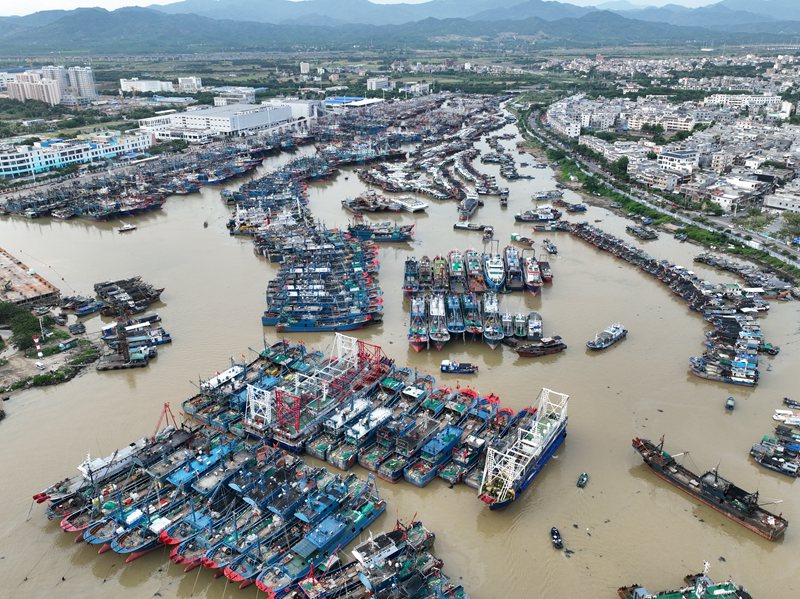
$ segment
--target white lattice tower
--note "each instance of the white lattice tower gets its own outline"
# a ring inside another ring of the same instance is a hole
[[[273,423],[274,413],[274,395],[272,391],[260,388],[253,385],[248,385],[247,390],[247,396],[246,411],[248,423],[255,428],[262,429]]]

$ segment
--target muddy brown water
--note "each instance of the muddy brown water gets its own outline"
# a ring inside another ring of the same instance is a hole
[[[391,528],[396,517],[419,516],[437,535],[435,551],[445,562],[445,571],[477,598],[614,597],[617,586],[639,582],[654,590],[676,587],[685,574],[701,570],[704,559],[712,563],[712,578],[734,577],[757,597],[791,598],[800,595],[796,563],[800,542],[800,500],[791,480],[758,467],[746,455],[751,444],[772,431],[771,415],[783,396],[798,394],[800,342],[797,303],[776,303],[762,323],[768,340],[783,346],[780,356],[762,359],[762,383],[753,391],[695,379],[687,370],[687,357],[702,352],[704,322],[658,281],[566,234],[550,234],[560,251],[551,261],[556,279],[537,299],[521,293],[500,298],[503,311],[541,311],[546,334],[560,334],[570,348],[563,354],[528,361],[501,347],[493,351],[484,344],[451,342],[442,352],[413,353],[406,341],[408,314],[400,289],[405,258],[482,246],[480,233],[454,231],[455,203],[430,201],[429,213],[392,215],[395,220],[416,223],[414,243],[382,247],[380,253],[385,312],[384,324],[355,334],[382,347],[390,357],[449,382],[499,394],[504,405],[517,409],[533,403],[542,385],[570,395],[568,440],[520,500],[501,513],[490,513],[467,486],[449,487],[437,478],[427,488],[379,483],[389,508],[371,530]],[[161,212],[137,219],[138,230],[121,236],[113,224],[1,218],[0,244],[69,294],[90,292],[95,282],[138,274],[167,290],[156,308],[174,340],[146,370],[111,373],[87,372],[66,385],[16,394],[5,406],[9,417],[0,425],[0,577],[3,597],[253,597],[257,589],[239,590],[201,568],[186,575],[159,550],[129,565],[112,552],[100,556],[45,519],[43,507],[31,504],[31,495],[74,470],[87,453],[102,455],[152,430],[165,400],[179,413],[181,401],[194,392],[197,381],[275,338],[273,330],[259,327],[265,287],[275,268],[254,254],[249,239],[229,236],[224,226],[229,212],[215,187],[196,195],[170,198]],[[635,435],[657,438],[666,433],[668,451],[690,453],[682,458],[694,470],[715,467],[747,490],[759,489],[763,501],[784,500],[771,508],[787,516],[791,524],[783,542],[769,543],[652,476],[629,445]],[[508,209],[490,197],[472,220],[493,225],[502,248],[514,231],[531,235],[530,225],[514,224],[513,213],[531,207],[532,192],[553,188],[552,170],[521,168],[536,179],[512,182]],[[339,201],[365,189],[351,169],[331,181],[310,186],[313,213],[329,226],[345,225],[348,218]],[[688,266],[699,249],[663,234],[658,241],[640,243],[656,256]],[[627,339],[603,353],[589,353],[584,342],[613,321],[622,321],[630,331]],[[578,216],[624,238],[627,221],[599,207]],[[480,364],[478,377],[439,376],[437,367],[444,356]],[[571,556],[551,549],[548,530],[558,525]],[[697,264],[693,270],[716,282],[732,278]],[[311,345],[326,346],[329,335],[293,335]],[[590,472],[589,486],[582,490],[574,485],[580,471]],[[288,155],[268,159],[260,174],[287,161]],[[735,413],[724,412],[724,399],[732,394],[737,400]],[[90,331],[98,331],[103,321],[97,316],[86,321]],[[496,166],[476,163],[481,170],[498,175]]]

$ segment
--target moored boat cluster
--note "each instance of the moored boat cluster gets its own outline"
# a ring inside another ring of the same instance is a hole
[[[633,264],[645,272],[657,278],[685,301],[692,310],[700,312],[715,329],[707,334],[707,349],[703,356],[690,358],[690,371],[699,377],[721,382],[751,386],[758,382],[758,352],[776,354],[778,349],[762,340],[760,326],[752,315],[767,311],[769,303],[755,293],[742,292],[738,287],[715,285],[703,280],[690,270],[665,260],[659,260],[636,247],[587,223],[561,223],[563,229],[597,247]]]
[[[534,252],[529,255],[512,246],[507,246],[502,253],[479,253],[471,248],[465,251],[451,250],[446,257],[436,256],[432,261],[425,255],[419,260],[411,257],[406,260],[403,290],[411,301],[409,332],[409,345],[417,351],[433,346],[440,350],[453,337],[482,339],[493,349],[503,341],[517,349],[519,354],[532,356],[561,351],[567,347],[557,337],[549,338],[543,336],[541,313],[535,312],[514,315],[500,311],[499,293],[526,290],[534,296],[540,293],[544,285],[552,283],[553,275],[548,261],[537,261]],[[528,340],[526,344],[518,347],[518,340]]]

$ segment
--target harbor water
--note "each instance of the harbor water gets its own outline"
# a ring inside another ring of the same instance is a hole
[[[565,353],[536,359],[521,358],[507,348],[451,340],[442,351],[413,352],[407,345],[408,306],[401,293],[405,257],[444,254],[451,249],[482,248],[481,233],[454,230],[456,203],[428,200],[429,212],[382,217],[416,225],[413,243],[381,246],[380,259],[385,314],[382,324],[354,334],[377,345],[398,362],[435,375],[438,381],[499,395],[503,404],[517,410],[534,402],[541,386],[570,394],[568,438],[523,497],[503,512],[490,512],[464,484],[451,488],[438,478],[422,490],[406,483],[378,485],[389,506],[372,530],[392,528],[395,518],[419,517],[437,535],[436,554],[445,561],[445,571],[477,598],[614,598],[618,586],[638,582],[652,589],[674,588],[686,573],[700,571],[709,560],[713,579],[732,577],[757,597],[797,598],[796,556],[800,550],[800,499],[791,479],[760,468],[747,456],[750,445],[773,430],[772,410],[800,388],[800,305],[777,302],[762,320],[766,339],[783,349],[777,357],[762,357],[762,378],[756,389],[735,388],[698,379],[688,372],[688,356],[701,355],[705,322],[659,281],[565,233],[533,233],[530,225],[514,222],[514,213],[534,207],[530,194],[555,186],[551,169],[519,168],[536,179],[503,182],[495,165],[474,164],[511,189],[507,209],[491,196],[471,220],[493,226],[502,250],[513,232],[536,237],[539,255],[545,236],[557,243],[559,255],[549,257],[555,280],[536,298],[521,293],[501,295],[501,312],[541,312],[546,335],[559,334],[569,346]],[[171,197],[162,210],[136,219],[137,231],[120,236],[118,224],[1,217],[0,245],[62,289],[62,294],[89,293],[96,282],[136,275],[165,290],[156,310],[174,339],[146,369],[108,373],[89,370],[65,385],[16,393],[5,406],[8,417],[0,426],[2,473],[0,499],[0,597],[254,597],[255,586],[241,592],[202,568],[185,575],[161,549],[129,564],[111,552],[101,556],[44,518],[43,507],[31,504],[31,495],[72,472],[88,452],[101,456],[153,430],[164,401],[178,414],[182,400],[194,393],[198,382],[275,340],[275,330],[259,326],[266,285],[277,268],[253,253],[249,238],[229,236],[225,226],[230,212],[215,187],[196,195]],[[719,466],[720,473],[747,490],[759,490],[762,503],[783,500],[767,509],[781,513],[791,522],[784,540],[771,544],[656,478],[630,446],[634,436],[656,439],[666,434],[666,447],[695,472]],[[586,221],[715,281],[732,281],[731,276],[691,262],[700,249],[662,234],[659,240],[642,242],[625,234],[626,219],[592,206],[586,213],[566,218]],[[311,210],[327,227],[346,226],[349,217],[340,202],[366,190],[352,169],[344,169],[334,179],[309,185]],[[628,328],[628,338],[603,352],[589,352],[584,343],[617,320]],[[439,363],[445,357],[479,364],[478,376],[439,375]],[[548,536],[552,525],[560,528],[568,553],[553,550]],[[286,335],[324,349],[330,334]],[[292,158],[286,154],[268,159],[258,171],[261,175]],[[584,490],[575,487],[576,478],[584,470],[592,477]],[[89,331],[98,331],[103,321],[97,316],[86,320]],[[517,153],[512,140],[505,142],[518,162],[534,160]],[[736,397],[735,412],[724,411],[727,396]]]

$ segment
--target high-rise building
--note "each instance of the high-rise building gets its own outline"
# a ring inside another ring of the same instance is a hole
[[[49,65],[41,68],[41,75],[42,79],[47,79],[56,81],[59,85],[62,96],[66,91],[69,84],[66,70],[64,66],[57,66]]]
[[[93,72],[91,67],[70,67],[67,71],[69,86],[73,94],[78,97],[92,101],[97,99],[97,94]]]
[[[51,105],[55,105],[60,103],[63,96],[59,82],[51,79],[43,79],[40,73],[21,73],[16,76],[16,81],[7,83],[9,98],[21,101],[33,100],[37,100],[45,102]]]
[[[310,70],[310,63],[306,62],[300,62],[300,73],[303,74],[309,74]]]

